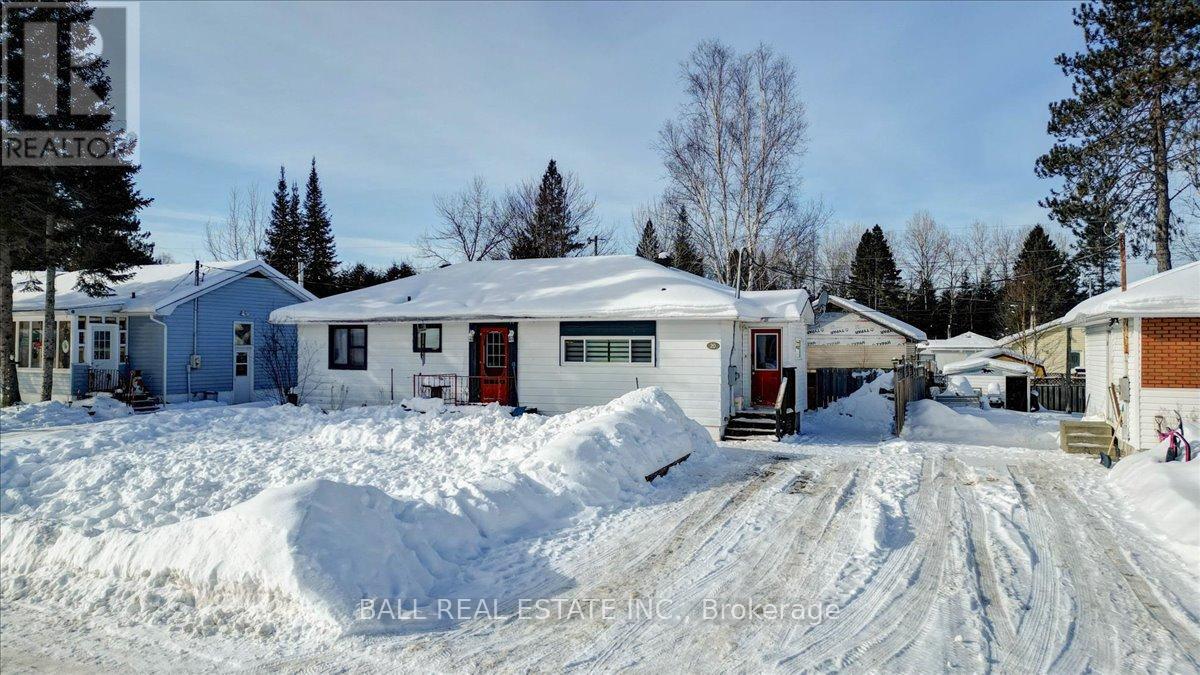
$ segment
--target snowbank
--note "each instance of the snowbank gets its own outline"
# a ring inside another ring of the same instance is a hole
[[[107,396],[98,396],[93,399],[78,400],[71,404],[58,401],[37,402],[0,408],[0,431],[6,432],[38,428],[54,427],[103,421],[130,414],[128,406]]]
[[[933,400],[919,400],[908,405],[902,437],[909,440],[939,442],[966,445],[978,445],[1010,447],[1015,446],[1037,449],[1053,450],[1058,448],[1058,422],[1067,416],[1055,414],[1024,413],[997,409],[952,408]]]
[[[31,597],[89,607],[123,606],[141,621],[154,621],[201,633],[231,628],[259,632],[329,630],[340,632],[379,628],[356,615],[362,598],[403,599],[422,605],[455,592],[471,561],[490,548],[534,535],[604,510],[643,499],[656,488],[644,476],[684,455],[712,449],[712,440],[659,388],[634,391],[606,405],[554,417],[512,416],[498,406],[465,409],[428,407],[428,415],[400,408],[357,409],[338,418],[307,408],[280,407],[190,415],[193,429],[180,437],[158,430],[175,445],[149,451],[153,467],[113,466],[99,448],[23,446],[0,455],[4,492],[0,555],[0,590],[4,597]],[[248,442],[258,452],[269,452],[270,443],[255,443],[252,427],[282,446],[258,464],[229,465],[230,455],[208,445],[200,457],[182,441],[193,436],[215,441],[214,428],[226,435],[225,445]],[[472,476],[472,481],[423,481],[422,459],[433,470]],[[226,485],[203,480],[213,461],[224,465]],[[112,442],[119,446],[137,434],[121,427]],[[352,469],[320,458],[347,453]],[[152,470],[157,482],[145,483],[141,468]],[[362,484],[365,479],[389,484],[389,490]],[[270,464],[287,465],[275,473],[258,471]],[[423,447],[416,462],[402,454]],[[114,484],[116,490],[97,490],[97,484]]]
[[[893,424],[894,410],[894,402],[881,393],[881,389],[891,389],[893,385],[893,373],[888,372],[882,374],[847,397],[835,401],[825,408],[806,415],[804,422],[806,426],[822,432],[839,431],[870,435],[876,439],[889,434]]]
[[[1136,518],[1153,530],[1159,532],[1174,549],[1187,560],[1200,560],[1200,458],[1189,462],[1164,462],[1166,447],[1164,442],[1159,448],[1134,454],[1123,458],[1114,465],[1107,479],[1126,496]],[[1196,449],[1200,450],[1200,426],[1188,425],[1184,433]]]

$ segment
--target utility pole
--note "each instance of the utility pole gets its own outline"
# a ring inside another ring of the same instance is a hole
[[[1120,285],[1122,293],[1127,290],[1126,240],[1126,233],[1125,222],[1121,221],[1119,225],[1118,241],[1119,247],[1120,269]],[[1129,331],[1127,318],[1122,318],[1121,320],[1123,339],[1123,353],[1127,358],[1129,353]]]
[[[600,239],[599,235],[594,235],[586,239],[587,243],[591,243],[593,246],[593,255],[598,257],[599,253],[599,245]]]

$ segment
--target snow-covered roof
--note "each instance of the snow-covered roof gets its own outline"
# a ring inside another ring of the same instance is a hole
[[[56,275],[55,305],[58,310],[83,310],[108,311],[141,314],[146,313],[169,314],[175,306],[196,296],[213,290],[244,276],[259,273],[286,288],[299,298],[316,299],[313,295],[264,262],[256,260],[200,262],[201,277],[199,286],[194,284],[194,263],[186,263],[137,266],[129,270],[131,277],[110,287],[111,295],[92,297],[75,288],[79,276],[77,272],[66,272]],[[44,272],[15,272],[14,277],[14,311],[40,311],[44,304]]]
[[[917,341],[924,341],[928,338],[924,332],[913,326],[880,311],[861,304],[853,300],[830,295],[828,301],[847,310],[858,314],[884,327]]]
[[[1025,363],[1018,363],[991,358],[971,357],[962,360],[947,364],[941,367],[942,374],[949,375],[990,371],[999,373],[1017,375],[1030,375],[1034,373],[1033,367]]]
[[[1041,366],[1045,363],[1041,360],[1025,354],[1009,349],[1001,347],[998,347],[980,351],[970,355],[970,358],[982,358],[993,359],[1002,356],[1006,356],[1020,360],[1024,362]]]
[[[1001,346],[1005,346],[1028,337],[1031,337],[1057,328],[1066,327],[1061,317],[1028,329],[999,338],[997,344]]]
[[[1117,288],[1082,301],[1062,317],[1063,325],[1085,323],[1091,320],[1112,317],[1191,317],[1200,316],[1200,260],[1128,284],[1125,292]]]
[[[935,351],[940,350],[956,351],[973,349],[978,350],[998,346],[998,341],[994,339],[968,331],[947,339],[940,339],[928,340],[918,346],[922,349]]]
[[[272,323],[419,321],[481,319],[559,318],[702,318],[812,320],[812,310],[806,290],[746,292],[738,299],[732,287],[634,256],[598,256],[590,257],[465,262],[366,288],[278,309],[271,313]]]

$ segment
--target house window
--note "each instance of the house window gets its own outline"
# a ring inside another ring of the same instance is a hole
[[[249,353],[244,351],[235,352],[235,377],[246,377],[249,373],[248,369],[249,361]]]
[[[61,321],[57,323],[56,340],[58,344],[57,354],[56,367],[62,369],[70,368],[71,356],[71,323],[68,321]]]
[[[244,323],[240,322],[234,324],[234,346],[252,346],[253,327],[253,323]]]
[[[598,336],[594,337],[562,337],[562,362],[567,363],[615,363],[652,364],[654,360],[654,339],[650,337],[619,337]]]
[[[17,332],[17,366],[23,368],[30,367],[30,351],[31,333],[30,323],[25,321],[16,323],[18,327]]]
[[[413,352],[426,353],[441,352],[442,348],[441,344],[442,328],[441,324],[413,324]]]
[[[367,329],[366,325],[348,326],[330,325],[329,330],[329,357],[328,368],[342,370],[367,370]]]
[[[99,329],[93,331],[92,338],[92,361],[106,361],[112,358],[112,333],[107,330]]]
[[[40,368],[42,364],[43,334],[41,321],[31,322],[31,346],[29,363],[31,368]]]

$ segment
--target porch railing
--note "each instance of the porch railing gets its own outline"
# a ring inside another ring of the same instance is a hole
[[[122,386],[122,374],[120,369],[116,368],[101,368],[89,367],[87,375],[88,392],[113,392]]]
[[[413,378],[413,396],[420,398],[438,398],[449,404],[462,405],[473,403],[486,403],[496,401],[507,405],[513,379],[509,376],[468,376],[453,374],[415,374]]]

